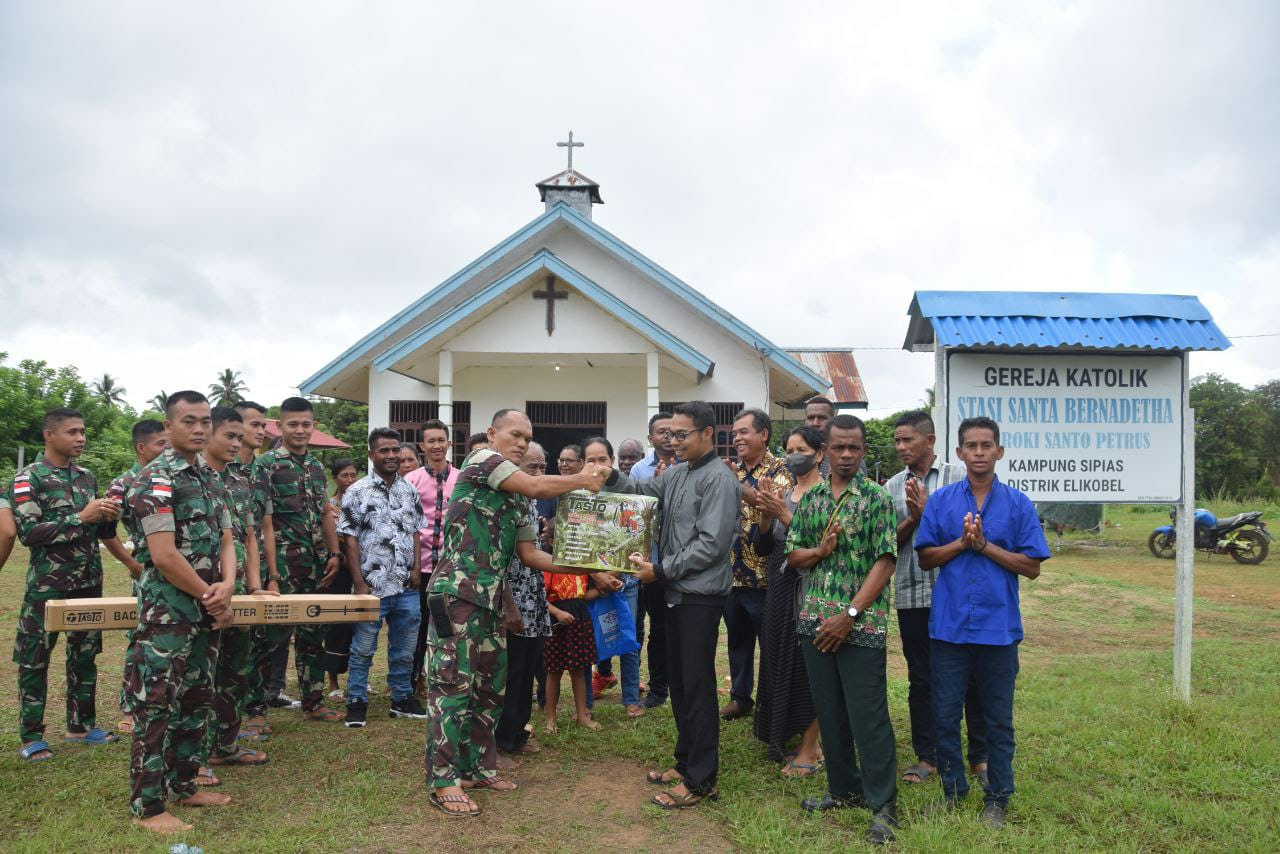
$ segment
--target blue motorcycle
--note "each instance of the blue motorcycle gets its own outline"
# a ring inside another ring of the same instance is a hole
[[[1252,565],[1260,564],[1267,556],[1272,538],[1260,511],[1245,512],[1220,520],[1208,509],[1196,509],[1194,520],[1194,549],[1211,554],[1228,554],[1238,563]],[[1149,537],[1148,546],[1152,554],[1158,558],[1173,559],[1176,552],[1176,509],[1169,514],[1173,524],[1157,527]]]

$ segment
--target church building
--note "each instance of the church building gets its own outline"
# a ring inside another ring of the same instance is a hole
[[[368,403],[370,427],[389,426],[417,442],[421,423],[434,417],[452,425],[458,461],[468,433],[486,430],[493,412],[504,407],[525,408],[553,466],[560,447],[593,434],[644,440],[649,415],[695,398],[713,403],[718,416],[717,443],[726,452],[732,415],[748,405],[766,408],[776,418],[801,418],[804,400],[824,394],[842,411],[866,410],[867,400],[851,351],[780,347],[593,221],[593,208],[603,203],[599,185],[572,168],[572,141],[568,168],[536,185],[545,211],[374,329],[299,385],[302,393]]]

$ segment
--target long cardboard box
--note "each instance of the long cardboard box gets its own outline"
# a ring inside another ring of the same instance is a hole
[[[277,597],[240,595],[231,597],[235,625],[266,624],[300,624],[371,621],[378,618],[380,611],[380,598],[371,595],[337,594],[292,594]],[[45,607],[46,631],[102,630],[134,628],[138,623],[137,600],[132,597],[105,597],[68,600],[50,600]]]

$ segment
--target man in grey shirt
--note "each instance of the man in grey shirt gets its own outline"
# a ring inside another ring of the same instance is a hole
[[[649,773],[649,782],[677,784],[653,798],[654,805],[667,810],[694,806],[705,799],[717,800],[719,729],[715,660],[719,623],[733,580],[731,549],[737,530],[741,488],[735,474],[716,456],[714,442],[715,416],[711,405],[697,400],[675,408],[670,430],[680,464],[643,483],[619,477],[619,491],[657,496],[661,520],[657,566],[639,553],[630,556],[642,582],[663,581],[666,600],[667,660],[670,695],[677,728],[674,769]]]
[[[941,461],[935,452],[935,428],[931,417],[922,410],[901,415],[894,424],[895,449],[905,468],[885,484],[894,501],[898,522],[898,552],[894,603],[896,608],[904,656],[907,662],[909,686],[908,699],[913,748],[918,760],[903,772],[902,778],[905,783],[922,783],[936,771],[937,762],[933,731],[931,700],[929,625],[932,589],[939,570],[921,570],[914,545],[917,527],[929,497],[939,488],[966,479],[965,467]],[[986,727],[978,694],[971,683],[966,698],[966,719],[968,730],[968,759],[972,772],[981,778],[986,772]]]

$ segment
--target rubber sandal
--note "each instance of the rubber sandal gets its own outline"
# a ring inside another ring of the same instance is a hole
[[[131,735],[133,731],[133,721],[128,719],[121,719],[117,724],[116,729],[118,733]]]
[[[488,789],[497,792],[515,791],[519,788],[517,784],[512,781],[508,781],[498,777],[480,779],[465,781],[471,785],[464,785],[463,788],[475,790]],[[498,788],[498,784],[507,783],[510,785]]]
[[[114,733],[95,727],[80,735],[64,736],[64,742],[71,743],[79,743],[97,746],[108,744],[118,740],[118,736]]]
[[[259,766],[267,764],[269,760],[265,753],[247,748],[240,748],[226,756],[211,756],[208,763],[213,766]]]
[[[452,818],[465,818],[479,816],[482,812],[481,808],[477,805],[466,794],[452,795],[442,795],[432,792],[429,796],[429,801],[434,807]],[[469,809],[462,811],[452,810],[444,805],[450,803],[465,803],[469,805]]]
[[[820,769],[820,764],[816,764],[798,763],[793,760],[780,772],[786,779],[804,779],[817,773]],[[798,773],[795,769],[804,769],[803,773]]]
[[[25,762],[39,762],[48,761],[53,758],[53,753],[47,741],[39,740],[20,750],[19,755]],[[51,754],[45,757],[33,758],[33,755],[42,751],[47,751]]]
[[[669,791],[655,796],[651,800],[652,804],[664,810],[674,810],[695,807],[705,800],[714,802],[719,800],[719,791],[714,788],[702,796],[689,791],[685,796],[676,796]],[[664,796],[671,799],[670,804],[660,799]]]
[[[646,713],[644,707],[638,704],[633,704],[626,707],[626,716],[633,719],[641,717]]]
[[[345,720],[345,715],[335,710],[325,707],[320,708],[304,713],[304,719],[309,721],[318,722],[339,722]]]
[[[682,781],[683,779],[681,775],[673,769],[669,769],[665,771],[647,771],[645,781],[654,785],[671,785]],[[672,774],[673,776],[667,778],[666,774]]]
[[[203,768],[198,771],[194,781],[198,787],[207,788],[212,788],[222,785],[222,781],[214,775],[211,769]]]
[[[922,783],[928,780],[933,774],[929,767],[921,763],[916,763],[905,769],[901,777],[904,782],[911,785]],[[917,779],[908,779],[908,775],[915,775]]]

